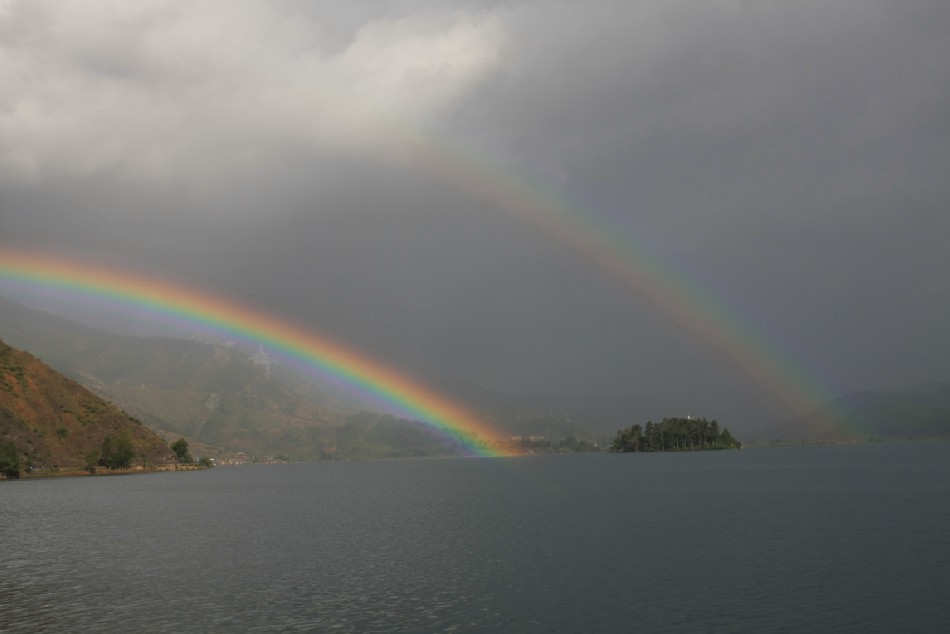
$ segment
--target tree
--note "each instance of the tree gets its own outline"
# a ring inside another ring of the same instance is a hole
[[[105,466],[111,469],[124,468],[130,468],[134,454],[134,450],[130,435],[126,432],[116,437],[108,436],[103,441],[101,456],[99,461],[101,465]]]
[[[95,450],[86,453],[84,457],[84,465],[87,470],[91,473],[95,473],[96,466],[99,462],[100,458],[100,453]]]
[[[721,435],[722,443],[724,448],[730,449],[734,448],[738,449],[741,448],[741,444],[738,440],[733,437],[727,428],[723,428]]]
[[[657,451],[657,431],[656,426],[650,419],[646,424],[644,432],[645,436],[645,441],[648,451]]]
[[[178,438],[180,439],[171,444],[171,449],[176,455],[178,461],[182,463],[190,463],[194,461],[188,450],[188,442],[183,438]]]
[[[0,473],[6,477],[12,479],[19,478],[19,455],[15,444],[11,441],[0,441]]]
[[[639,452],[643,441],[643,431],[641,425],[635,424],[630,429],[630,450],[634,452]]]
[[[644,444],[643,429],[638,423],[629,428],[619,430],[615,439],[609,451],[614,453],[639,452]]]

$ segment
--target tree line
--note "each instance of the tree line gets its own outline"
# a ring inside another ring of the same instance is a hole
[[[610,449],[611,453],[678,451],[697,451],[741,448],[741,443],[733,437],[727,428],[721,428],[716,420],[709,421],[704,418],[665,418],[659,423],[647,422],[645,426],[635,424],[628,428],[619,430]]]

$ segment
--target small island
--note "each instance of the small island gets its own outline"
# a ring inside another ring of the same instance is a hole
[[[727,428],[721,428],[716,420],[709,421],[704,418],[665,418],[659,423],[647,422],[645,426],[636,424],[628,428],[619,430],[609,451],[613,453],[683,451],[698,451],[732,449],[741,449],[741,443],[733,437]]]

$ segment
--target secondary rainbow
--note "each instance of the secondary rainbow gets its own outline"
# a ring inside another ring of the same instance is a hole
[[[346,384],[363,395],[383,402],[395,408],[400,414],[417,419],[437,429],[473,454],[484,456],[505,455],[502,451],[490,447],[489,441],[501,437],[500,432],[481,420],[474,412],[444,396],[415,378],[352,347],[338,342],[310,328],[303,328],[269,313],[184,284],[42,252],[0,248],[0,279],[32,289],[48,289],[107,301],[126,308],[183,321],[200,328],[248,342],[260,343],[272,351],[329,379]]]
[[[738,369],[761,386],[792,416],[813,410],[829,402],[831,395],[824,383],[790,351],[797,348],[791,344],[780,345],[777,337],[768,335],[736,309],[737,301],[725,302],[727,295],[721,291],[713,292],[654,253],[646,242],[638,237],[635,230],[618,222],[602,209],[575,203],[468,151],[447,141],[417,138],[413,140],[417,159],[432,174],[487,201],[495,208],[546,233],[643,297],[681,327],[693,333],[730,358]]]
[[[428,132],[355,99],[325,91],[314,91],[313,98],[334,113],[343,127],[354,130],[384,146],[403,148],[410,163],[447,183],[487,202],[490,206],[540,230],[589,261],[664,312],[670,319],[731,359],[737,368],[757,383],[792,415],[802,414],[826,404],[832,398],[823,381],[791,352],[799,347],[789,343],[780,346],[777,337],[767,335],[755,323],[744,317],[738,301],[727,302],[725,293],[711,291],[655,253],[631,228],[611,219],[607,213],[588,204],[577,204],[492,160],[438,134]]]

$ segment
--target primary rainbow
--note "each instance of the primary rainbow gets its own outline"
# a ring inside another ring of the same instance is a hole
[[[302,328],[274,315],[184,284],[42,252],[0,248],[0,279],[30,288],[48,289],[108,301],[127,308],[178,320],[247,342],[259,343],[291,361],[300,364],[326,378],[355,388],[364,396],[387,403],[402,414],[419,420],[437,429],[474,455],[489,456],[503,455],[502,451],[491,448],[488,442],[502,435],[469,410],[408,375],[349,346],[340,343],[309,328]]]

